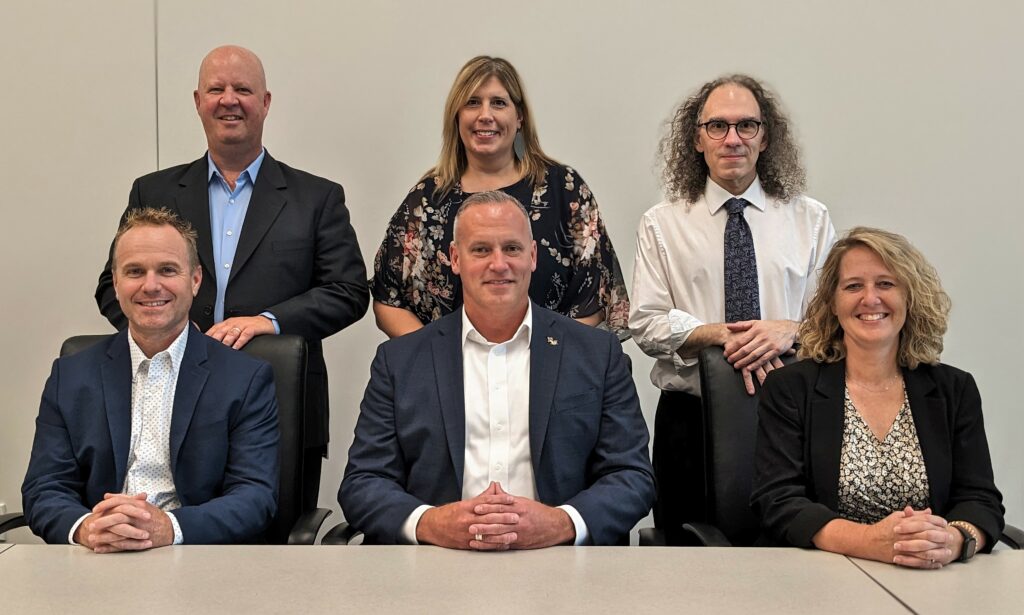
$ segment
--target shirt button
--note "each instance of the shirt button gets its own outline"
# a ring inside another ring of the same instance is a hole
[[[227,230],[226,233],[226,235],[231,236],[233,235],[233,231],[231,230]]]
[[[229,203],[234,204],[235,202],[235,200],[233,199],[229,199]]]
[[[225,269],[229,269],[231,265],[230,263],[225,263],[224,266]]]
[[[504,430],[504,426],[502,423],[498,423],[497,426],[496,425],[498,431],[502,431]]]
[[[497,471],[501,471],[502,469],[502,465],[500,464],[496,464],[494,468],[496,472]]]

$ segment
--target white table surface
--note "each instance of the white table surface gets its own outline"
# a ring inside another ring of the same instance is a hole
[[[96,555],[80,547],[17,544],[0,556],[0,610],[10,613],[172,613],[176,615],[206,613],[357,613],[436,612],[484,615],[543,613],[738,613],[764,615],[770,613],[908,613],[905,608],[846,557],[822,552],[791,549],[643,548],[635,547],[578,548],[560,547],[537,551],[489,554],[446,550],[434,547],[179,546],[138,553]]]
[[[986,615],[1024,613],[1024,551],[998,550],[990,554],[980,554],[965,564],[952,564],[937,570],[914,570],[879,562],[851,559],[852,563],[859,567],[915,612],[925,615],[935,614]]]
[[[2,554],[2,553],[13,545],[9,544],[0,544],[0,554]]]

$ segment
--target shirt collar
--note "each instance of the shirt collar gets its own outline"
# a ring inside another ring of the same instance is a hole
[[[135,341],[129,330],[128,339],[133,375],[137,373],[141,364],[145,361],[154,359],[161,354],[167,353],[170,359],[172,370],[177,370],[180,365],[187,342],[189,328],[192,324],[187,322],[182,331],[169,347],[163,351],[156,353],[153,358],[148,358]]]
[[[761,211],[766,210],[766,201],[764,192],[759,177],[755,176],[754,180],[745,192],[740,195],[734,195],[709,178],[706,183],[704,194],[704,198],[711,215],[715,215],[719,209],[723,207],[726,201],[732,198],[742,198]]]
[[[265,147],[257,157],[239,176],[239,178],[246,177],[248,183],[253,184],[258,174],[266,154]],[[208,166],[208,184],[216,176],[223,179],[222,175],[213,160],[211,155],[208,150],[207,154]]]
[[[469,319],[464,308],[460,308],[462,323],[462,347],[465,348],[468,341],[487,346],[493,346],[498,344],[489,341],[478,331]],[[532,301],[530,301],[523,320],[515,333],[509,341],[503,343],[508,343],[516,340],[524,335],[528,345],[532,334]]]

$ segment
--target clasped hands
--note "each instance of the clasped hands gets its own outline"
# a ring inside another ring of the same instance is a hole
[[[74,535],[75,542],[98,553],[141,550],[170,545],[174,539],[173,525],[165,512],[148,502],[145,493],[133,495],[106,493],[103,500],[96,504],[91,513],[77,528]]]
[[[498,551],[513,549],[533,549],[571,542],[575,539],[575,526],[565,510],[547,506],[529,498],[514,496],[504,491],[499,483],[492,481],[486,490],[476,497],[429,509],[422,515],[416,529],[417,540],[422,544],[432,544],[449,548]]]
[[[799,323],[786,320],[749,320],[726,324],[727,333],[724,345],[726,359],[735,368],[741,371],[747,393],[751,396],[755,394],[753,379],[754,374],[758,379],[759,383],[763,384],[768,372],[784,366],[778,356],[793,353],[792,347],[795,341]]]
[[[937,569],[956,560],[960,554],[963,538],[955,528],[950,528],[946,520],[938,515],[933,515],[930,507],[916,512],[912,507],[908,506],[903,510],[894,512],[872,526],[881,561],[889,561],[900,566],[929,569]]]

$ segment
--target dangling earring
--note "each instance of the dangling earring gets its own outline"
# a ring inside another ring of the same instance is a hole
[[[525,151],[526,151],[524,138],[521,130],[522,129],[518,130],[514,139],[513,147],[515,155],[518,160],[523,160],[525,156]]]

